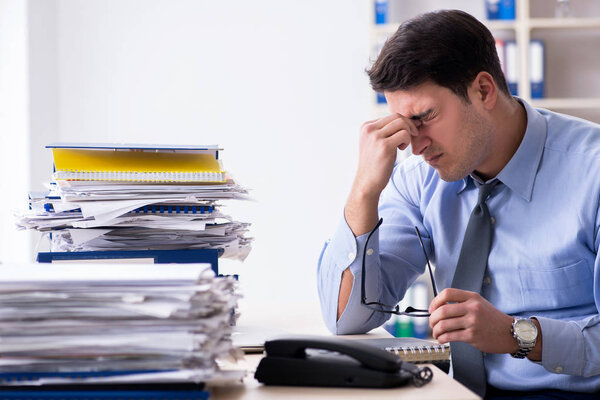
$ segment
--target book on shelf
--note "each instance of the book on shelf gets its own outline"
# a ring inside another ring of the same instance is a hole
[[[504,47],[505,75],[509,90],[512,95],[517,96],[518,94],[518,84],[520,72],[519,69],[518,48],[515,40],[506,40],[504,43]]]
[[[541,40],[535,39],[530,42],[529,52],[530,70],[531,99],[536,99],[545,98],[545,43]]]
[[[545,70],[545,45],[542,40],[532,39],[529,45],[529,75],[530,95],[532,99],[539,99],[545,97],[545,81],[546,77]],[[504,71],[510,93],[515,96],[519,96],[518,83],[520,76],[520,63],[518,46],[515,40],[506,40],[504,43],[504,57],[505,67]]]

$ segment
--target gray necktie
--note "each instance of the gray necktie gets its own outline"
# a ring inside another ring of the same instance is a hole
[[[452,283],[452,287],[469,291],[480,292],[492,241],[492,225],[489,210],[485,202],[494,186],[499,183],[498,179],[486,184],[480,184],[474,181],[479,188],[478,202],[471,214],[467,227]],[[451,342],[452,365],[454,378],[479,395],[484,397],[486,389],[486,377],[482,353],[471,345],[463,342]]]

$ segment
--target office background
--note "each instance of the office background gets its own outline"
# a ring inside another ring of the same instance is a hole
[[[33,260],[38,233],[14,231],[11,210],[25,206],[28,190],[41,190],[51,171],[51,156],[43,146],[53,141],[132,142],[167,144],[220,144],[225,166],[241,184],[250,188],[254,202],[236,204],[229,208],[232,215],[252,223],[253,249],[245,263],[225,262],[222,267],[240,274],[246,304],[264,305],[281,299],[304,304],[308,311],[318,313],[315,272],[318,257],[324,241],[336,228],[356,167],[359,126],[373,115],[373,98],[365,72],[371,54],[372,0],[259,0],[253,1],[157,0],[0,0],[0,163],[3,187],[0,203],[0,262],[25,262]],[[600,89],[598,52],[584,51],[580,57],[586,67],[574,74],[561,69],[552,90],[575,87],[572,96],[583,96],[578,90]],[[406,14],[441,7],[473,8],[483,17],[483,0],[437,1],[406,0]],[[587,49],[598,44],[597,34],[583,44]],[[581,116],[595,118],[598,110],[583,110]],[[554,1],[545,0],[536,7],[543,8]]]
[[[252,222],[253,249],[245,263],[221,264],[239,274],[246,302],[264,303],[278,299],[298,300],[318,312],[315,274],[318,256],[324,241],[337,223],[354,174],[359,126],[369,116],[369,91],[364,69],[367,65],[370,2],[362,1],[291,1],[269,0],[247,1],[147,0],[0,0],[0,4],[1,160],[3,181],[0,261],[33,261],[36,233],[14,231],[10,209],[26,206],[28,190],[41,190],[51,171],[51,153],[43,146],[54,141],[131,142],[189,144],[220,144],[225,167],[243,185],[249,188],[256,202],[235,205],[230,213],[240,219]]]

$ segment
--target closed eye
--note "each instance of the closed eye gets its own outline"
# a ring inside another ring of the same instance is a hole
[[[432,111],[431,111],[419,118],[415,118],[414,120],[415,126],[419,129],[425,124],[426,124],[430,122],[436,118],[437,114]]]
[[[437,115],[434,111],[433,109],[429,109],[419,114],[411,116],[410,119],[414,121],[415,125],[419,128],[423,125],[422,124],[432,120]]]

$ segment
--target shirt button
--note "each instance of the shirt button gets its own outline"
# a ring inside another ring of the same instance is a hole
[[[492,225],[494,225],[496,221],[495,217],[492,216],[490,219]]]
[[[562,366],[558,366],[553,370],[557,373],[561,373],[563,372],[563,368]]]
[[[349,260],[353,261],[355,257],[355,254],[352,252],[351,251],[348,255]]]
[[[366,253],[369,257],[370,256],[373,254],[374,250],[371,248],[369,248]]]
[[[490,285],[492,281],[491,277],[487,276],[486,276],[483,281],[484,284],[486,285]]]

